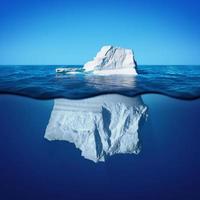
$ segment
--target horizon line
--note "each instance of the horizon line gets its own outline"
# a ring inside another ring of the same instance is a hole
[[[59,66],[82,66],[85,64],[0,64],[0,66],[56,66],[54,65]],[[190,66],[188,65],[195,66],[200,66],[200,64],[139,64],[136,66],[144,66],[142,65],[151,66],[151,65],[158,66],[164,65],[173,66]]]

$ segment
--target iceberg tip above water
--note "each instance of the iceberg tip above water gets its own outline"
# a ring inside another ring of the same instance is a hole
[[[110,45],[106,46],[103,46],[96,56],[93,60],[86,63],[83,68],[84,68],[85,72],[91,72],[95,74],[104,75],[116,74],[131,75],[135,75],[137,74],[136,69],[137,64],[136,63],[133,52],[131,49],[127,49],[119,47],[114,47]]]

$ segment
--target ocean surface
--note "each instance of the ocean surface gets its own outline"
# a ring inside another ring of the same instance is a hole
[[[165,199],[169,200],[188,199],[196,200],[200,199],[200,150],[199,146],[200,136],[199,118],[200,114],[200,66],[138,66],[139,75],[135,77],[121,76],[94,76],[90,74],[84,74],[80,66],[75,66],[78,74],[56,74],[54,69],[59,66],[0,66],[0,147],[0,199],[5,200],[17,199],[24,200],[46,199],[50,200],[81,199],[87,200],[100,199]],[[108,93],[117,93],[129,96],[140,96],[143,102],[148,108],[148,116],[146,120],[140,127],[139,138],[141,142],[141,151],[138,155],[132,154],[119,154],[108,157],[105,162],[95,163],[81,156],[81,151],[71,143],[64,141],[49,141],[44,138],[45,131],[49,122],[55,99],[60,97],[64,98],[77,99],[98,95]]]
[[[116,76],[118,75],[110,76],[95,76],[89,73],[84,73],[81,66],[66,66],[0,66],[0,93],[14,94],[41,99],[61,98],[61,97],[73,99],[78,99],[108,93],[117,93],[128,96],[133,96],[146,93],[158,93],[182,99],[194,99],[200,97],[200,66],[186,66],[182,65],[174,66],[163,65],[159,66],[151,65],[144,65],[138,66],[137,70],[139,75],[137,76]],[[63,74],[56,74],[55,69],[59,67],[69,67],[69,73]],[[74,74],[74,69],[77,74]]]

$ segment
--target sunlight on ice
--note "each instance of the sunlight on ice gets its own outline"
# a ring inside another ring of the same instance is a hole
[[[84,68],[86,72],[91,72],[95,74],[102,75],[118,74],[135,75],[137,74],[136,69],[136,60],[135,62],[133,52],[131,49],[127,49],[119,47],[114,47],[110,45],[106,46],[103,46],[96,56],[93,60],[86,63],[83,68]]]

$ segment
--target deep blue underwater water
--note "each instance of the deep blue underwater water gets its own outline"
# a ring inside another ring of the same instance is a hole
[[[194,99],[200,97],[200,66],[186,66],[182,65],[174,66],[163,65],[159,66],[151,65],[142,65],[137,67],[138,75],[136,76],[124,76],[120,75],[108,76],[95,76],[89,73],[84,73],[81,66],[0,66],[0,93],[8,93],[43,99],[47,99],[63,97],[65,98],[76,99],[88,97],[106,93],[119,93],[128,96],[133,96],[145,93],[157,93],[183,99]],[[74,74],[56,74],[54,70],[58,67],[68,67],[69,69],[73,68],[80,73]]]
[[[79,66],[80,73],[75,75],[64,74],[55,74],[55,66],[0,66],[0,73],[0,128],[0,157],[0,199],[5,200],[18,199],[22,200],[49,199],[47,200],[83,199],[87,200],[100,199],[165,199],[170,200],[185,199],[200,200],[200,129],[199,121],[200,111],[200,66],[138,66],[139,75],[135,77],[121,76],[93,76],[89,74],[84,74]],[[112,92],[130,96],[141,94],[144,103],[148,108],[148,119],[142,126],[139,135],[142,145],[142,151],[137,155],[121,154],[109,157],[104,163],[97,163],[84,159],[78,149],[71,143],[60,141],[49,142],[43,138],[54,104],[54,98],[58,97],[73,98],[80,98]],[[164,94],[155,94],[151,92]],[[28,97],[39,98],[34,99]]]

